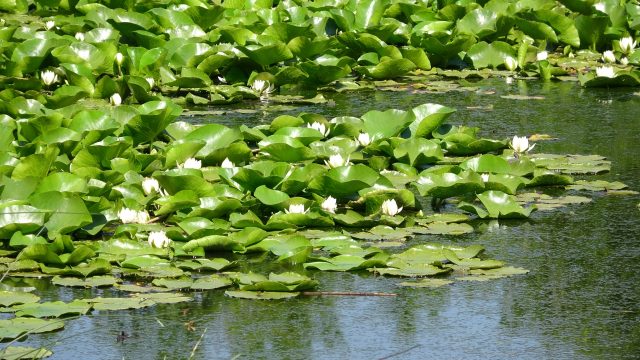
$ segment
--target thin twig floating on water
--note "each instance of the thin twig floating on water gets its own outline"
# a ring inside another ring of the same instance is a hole
[[[421,346],[422,345],[417,345],[401,352],[396,353],[379,359],[377,360],[383,360],[391,358],[408,352],[412,350]]]
[[[207,330],[207,328],[205,328],[199,340],[198,341],[195,345],[189,358],[190,359],[192,359],[194,356],[196,351],[199,344],[203,338]]]
[[[342,296],[397,296],[396,294],[384,293],[368,293],[348,292],[304,292],[301,294],[305,295],[316,296],[333,295]]]

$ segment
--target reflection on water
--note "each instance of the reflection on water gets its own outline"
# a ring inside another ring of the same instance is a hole
[[[413,289],[394,286],[399,279],[376,277],[366,271],[355,274],[304,272],[320,282],[319,291],[394,292],[398,297],[303,297],[286,301],[266,302],[226,298],[221,291],[197,293],[194,302],[129,311],[98,312],[68,324],[67,331],[30,337],[22,346],[54,346],[52,359],[70,359],[82,354],[82,359],[187,359],[205,327],[207,331],[194,357],[204,359],[229,359],[241,353],[243,359],[377,359],[417,347],[393,359],[458,358],[544,358],[637,357],[640,353],[640,288],[638,278],[640,257],[638,196],[620,197],[589,194],[595,201],[582,205],[573,205],[550,212],[535,212],[530,221],[472,221],[475,232],[460,236],[420,236],[407,242],[406,247],[428,242],[454,243],[459,245],[482,244],[490,257],[533,270],[529,275],[478,283],[455,282],[451,287],[432,289]],[[481,127],[481,137],[501,139],[515,135],[548,134],[561,140],[539,142],[534,152],[604,155],[613,161],[611,173],[588,178],[624,182],[635,190],[640,190],[640,125],[640,99],[629,89],[582,89],[573,82],[552,83],[515,81],[510,85],[496,78],[475,84],[483,90],[498,89],[498,95],[482,95],[478,92],[431,95],[410,95],[404,92],[384,92],[353,94],[324,94],[337,105],[302,106],[290,112],[260,112],[207,118],[188,117],[184,120],[196,123],[214,122],[229,125],[258,125],[283,114],[318,113],[329,119],[338,116],[360,116],[369,110],[408,109],[429,101],[458,109],[448,123]],[[84,290],[50,287],[25,279],[5,286],[24,287],[48,301],[101,296],[123,296],[112,290]],[[517,101],[499,98],[507,94],[544,95],[546,100]],[[242,270],[279,272],[286,269],[262,263]],[[122,331],[140,336],[116,342]],[[189,331],[185,323],[193,320],[196,331]],[[467,107],[492,106],[492,110],[467,109]]]

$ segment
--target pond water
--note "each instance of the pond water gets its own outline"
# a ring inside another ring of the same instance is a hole
[[[535,212],[530,220],[472,221],[475,232],[458,236],[419,236],[406,242],[406,247],[388,249],[395,253],[425,242],[462,245],[481,244],[489,257],[531,270],[530,274],[483,282],[455,282],[451,287],[417,289],[398,287],[399,278],[375,276],[368,272],[342,273],[296,270],[319,281],[318,291],[396,293],[396,297],[303,296],[284,301],[252,301],[229,298],[221,290],[195,293],[195,301],[173,305],[160,305],[140,310],[99,312],[68,322],[64,331],[33,336],[18,345],[51,348],[54,353],[49,359],[187,359],[206,328],[193,358],[204,359],[262,359],[380,359],[408,350],[392,359],[461,358],[587,358],[599,357],[636,358],[640,356],[640,225],[639,196],[609,196],[599,193],[575,193],[593,198],[592,203],[569,206],[552,211]],[[369,110],[406,109],[425,103],[438,103],[458,110],[447,123],[481,127],[481,137],[501,139],[515,135],[548,134],[560,140],[539,142],[534,152],[565,154],[599,154],[613,161],[610,174],[573,177],[624,182],[633,190],[640,190],[640,98],[629,89],[584,89],[572,82],[515,81],[510,85],[497,78],[476,83],[482,90],[497,89],[498,95],[482,95],[478,92],[455,92],[439,95],[412,95],[405,92],[376,92],[356,94],[323,94],[336,105],[299,106],[296,110],[196,118],[185,116],[182,120],[202,123],[243,124],[255,125],[283,114],[318,113],[329,119],[338,116],[360,116]],[[124,296],[116,290],[58,288],[44,281],[33,293],[48,301],[105,296]],[[245,265],[238,271],[277,272],[288,270],[266,262]],[[544,95],[546,100],[512,100],[499,97],[508,94]],[[134,335],[122,342],[115,341],[121,331]],[[196,331],[189,331],[185,323],[192,321]],[[235,107],[252,108],[258,104],[242,104]],[[455,205],[447,205],[446,211],[456,211]],[[492,109],[466,109],[480,106]],[[564,190],[551,190],[557,196]]]

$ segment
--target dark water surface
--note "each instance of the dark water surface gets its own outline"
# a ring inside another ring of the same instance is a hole
[[[460,236],[421,236],[408,241],[406,247],[389,249],[395,253],[425,242],[466,245],[482,244],[490,257],[531,270],[531,274],[483,282],[455,282],[452,286],[434,289],[414,289],[395,286],[399,278],[375,277],[368,272],[350,273],[304,272],[320,282],[319,291],[388,292],[398,297],[301,297],[284,301],[252,301],[228,298],[220,291],[198,292],[193,302],[129,311],[98,312],[67,323],[66,331],[32,336],[20,346],[53,346],[53,359],[188,359],[203,330],[207,330],[194,355],[194,359],[244,359],[378,359],[412,349],[392,359],[449,359],[640,358],[640,196],[617,197],[583,192],[573,194],[593,197],[592,203],[533,213],[531,220],[472,221],[475,232]],[[559,141],[539,141],[534,152],[565,154],[600,154],[613,161],[610,174],[574,177],[622,182],[640,191],[640,98],[629,89],[583,89],[576,83],[514,82],[511,86],[496,78],[477,84],[483,89],[498,89],[498,95],[482,95],[477,92],[450,93],[441,95],[411,95],[404,92],[383,92],[356,94],[324,94],[337,105],[302,106],[293,111],[182,119],[190,122],[257,125],[283,114],[318,113],[329,119],[338,116],[360,116],[369,110],[408,109],[424,103],[437,103],[458,109],[447,123],[481,127],[480,136],[495,139],[539,133],[559,137]],[[44,286],[32,292],[48,301],[123,295],[113,290],[82,290]],[[511,101],[498,97],[507,94],[545,95],[547,100]],[[286,271],[263,263],[245,266],[237,271]],[[120,330],[137,335],[119,343],[115,339]],[[197,331],[188,331],[184,323],[192,320]],[[492,106],[492,110],[473,110],[466,107]]]

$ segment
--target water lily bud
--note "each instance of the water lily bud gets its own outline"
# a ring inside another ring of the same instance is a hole
[[[154,191],[159,192],[160,187],[158,181],[152,178],[148,178],[142,181],[142,187],[146,195],[148,195]]]
[[[138,212],[134,210],[126,208],[122,208],[117,214],[120,220],[123,224],[127,224],[134,223],[138,220],[137,219]]]
[[[202,165],[201,166],[201,161],[194,158],[190,158],[186,160],[182,167],[182,168],[189,169],[201,169]]]
[[[331,155],[329,160],[328,163],[325,159],[325,164],[331,168],[336,168],[348,164],[349,158],[349,156],[346,160],[342,158],[342,156],[338,154],[334,155]]]
[[[360,133],[357,140],[360,146],[364,147],[368,146],[371,142],[371,139],[369,134],[367,133]]]
[[[515,152],[520,153],[525,153],[531,150],[535,147],[535,144],[531,146],[529,146],[529,142],[527,137],[525,136],[522,137],[514,136],[513,140],[510,144],[511,147]]]
[[[321,204],[322,211],[323,210],[334,214],[337,208],[337,203],[336,199],[330,196]]]
[[[398,214],[402,211],[402,207],[398,208],[396,201],[393,199],[389,200],[387,200],[383,202],[381,209],[383,214],[390,216],[394,216]]]
[[[620,62],[621,64],[626,66],[627,64],[628,66],[629,61],[627,57],[623,57],[625,58],[621,58]]]
[[[172,241],[167,237],[165,232],[164,231],[160,231],[158,232],[150,232],[149,234],[148,241],[150,246],[154,248],[164,248],[168,247],[171,243]]]
[[[548,56],[548,52],[547,51],[543,51],[539,53],[538,52],[536,59],[536,61],[539,61],[546,60]]]
[[[632,53],[635,48],[637,44],[638,43],[632,39],[634,38],[630,37],[625,37],[619,40],[619,45],[621,49],[622,52],[628,53]]]
[[[328,128],[323,124],[316,122],[315,122],[309,126],[311,128],[317,130],[324,136],[328,136],[330,129],[326,129]]]
[[[53,71],[47,70],[48,71],[41,72],[41,79],[44,84],[48,86],[49,86],[58,81],[58,77],[57,76]]]
[[[45,29],[48,31],[54,27],[55,26],[55,22],[53,21],[47,21],[45,24]]]
[[[423,211],[421,210],[420,209],[416,215],[418,217],[423,217],[424,215]]]
[[[76,33],[75,38],[79,41],[84,41],[85,37],[83,33]]]
[[[121,53],[117,53],[115,56],[115,60],[118,66],[122,65],[124,58],[123,54]]]
[[[609,63],[615,63],[616,61],[615,55],[614,55],[612,51],[608,50],[603,53],[603,57],[602,58],[604,62]]]
[[[0,19],[0,26],[3,26],[3,28],[5,24],[5,20],[4,19]]]
[[[153,78],[149,77],[150,78],[146,78],[146,81],[149,83],[150,89],[153,89],[155,84],[155,80]]]
[[[609,66],[602,66],[604,67],[600,67],[596,68],[596,76],[599,77],[605,77],[612,78],[616,76],[614,72],[614,71],[613,67]]]
[[[481,174],[481,179],[482,177],[483,182],[488,182],[489,180],[489,174]]]
[[[137,218],[137,223],[143,224],[147,223],[150,219],[150,218],[149,214],[145,211],[139,211],[136,216]]]
[[[510,56],[507,56],[504,61],[504,64],[506,68],[510,71],[515,71],[518,66],[517,60]]]
[[[116,106],[117,106],[121,105],[122,101],[122,99],[121,97],[117,92],[110,97],[110,101],[111,105]]]
[[[290,214],[296,213],[303,214],[307,213],[309,210],[310,209],[305,210],[304,204],[297,205],[291,204],[288,210],[286,209],[284,209],[285,213]]]
[[[568,54],[569,59],[570,58],[574,58],[575,56],[572,52]]]
[[[221,164],[221,168],[234,168],[235,166],[235,164],[228,159],[230,158],[225,158],[225,159]]]

